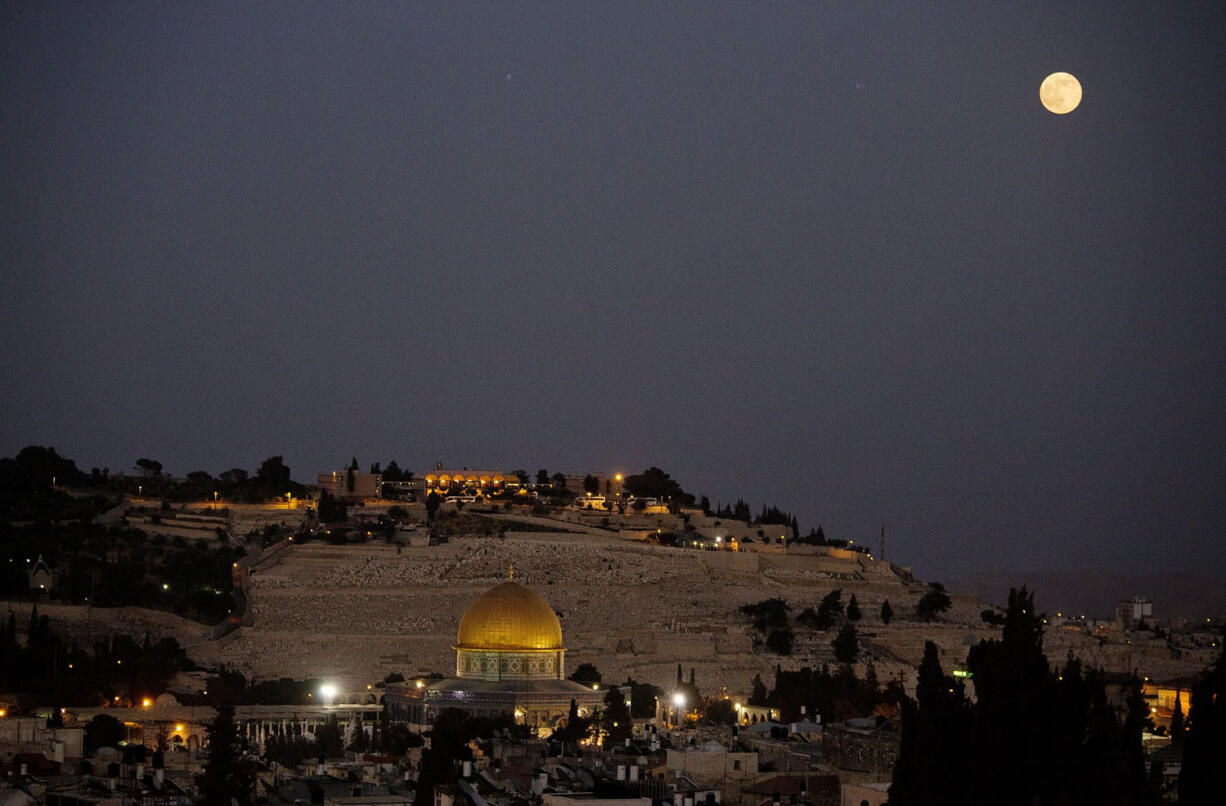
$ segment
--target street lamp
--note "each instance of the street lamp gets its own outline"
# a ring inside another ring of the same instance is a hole
[[[674,715],[673,724],[678,725],[680,724],[677,718],[678,713],[684,719],[684,710],[686,703],[686,697],[682,692],[678,691],[673,694],[672,698],[672,702],[674,706]]]
[[[326,683],[320,686],[319,691],[325,705],[330,705],[337,694],[337,688],[334,684]]]

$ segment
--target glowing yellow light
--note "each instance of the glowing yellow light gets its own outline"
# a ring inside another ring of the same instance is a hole
[[[7,710],[2,708],[0,708],[0,718],[4,718],[7,714]]]
[[[1071,74],[1064,72],[1058,72],[1048,75],[1040,85],[1039,95],[1041,103],[1047,110],[1055,114],[1066,114],[1077,108],[1081,101],[1083,91],[1080,82]]]
[[[183,724],[176,724],[175,729],[174,729],[176,733],[180,733],[184,731],[185,727]]]
[[[420,680],[417,680],[415,686],[416,684],[416,688],[420,688],[419,689],[424,687],[424,682]]]
[[[142,701],[142,705],[144,708],[148,708],[152,706],[152,700],[149,698],[143,698]]]

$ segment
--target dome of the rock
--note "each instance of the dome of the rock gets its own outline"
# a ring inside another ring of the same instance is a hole
[[[387,688],[387,705],[394,718],[401,719],[421,729],[428,728],[439,713],[449,707],[458,707],[475,716],[509,715],[545,736],[566,718],[573,702],[583,715],[592,713],[601,706],[606,692],[565,678],[565,653],[560,622],[551,605],[541,596],[522,584],[508,580],[486,591],[473,600],[460,620],[454,648],[456,653],[455,678],[423,680]]]
[[[515,582],[509,581],[498,585],[478,597],[467,609],[458,628],[456,649],[509,651],[563,650],[561,625],[551,606],[539,594]]]

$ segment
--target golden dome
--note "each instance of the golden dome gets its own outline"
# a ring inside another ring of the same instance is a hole
[[[539,595],[526,587],[515,582],[507,581],[485,592],[470,605],[461,620],[457,636],[456,649],[501,650],[563,650],[561,625],[551,606]]]

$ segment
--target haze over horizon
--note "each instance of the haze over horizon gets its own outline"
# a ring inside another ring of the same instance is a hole
[[[934,579],[1009,569],[1201,572],[1226,567],[1226,203],[1224,8],[1215,3],[1028,4],[1024,9],[944,1],[915,8],[871,5],[600,4],[264,5],[235,4],[7,5],[0,13],[0,158],[5,216],[0,216],[0,455],[49,444],[81,466],[128,470],[144,455],[175,473],[247,467],[280,453],[301,482],[356,458],[423,472],[434,464],[630,474],[654,464],[711,501],[774,504],[834,537],[876,543],[885,522],[889,556]],[[1080,78],[1085,98],[1070,115],[1050,115],[1037,99],[1042,77],[1062,69]]]

